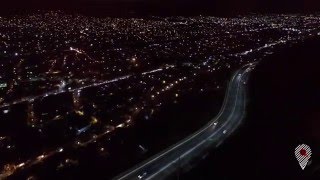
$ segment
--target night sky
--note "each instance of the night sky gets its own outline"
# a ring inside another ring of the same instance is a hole
[[[252,13],[285,13],[314,12],[320,10],[320,0],[9,0],[0,5],[0,9],[2,12],[6,12],[18,9],[20,10],[47,9],[61,9],[73,11],[80,11],[90,13],[102,11],[106,15],[123,15],[127,14],[150,15],[222,15],[222,16]]]

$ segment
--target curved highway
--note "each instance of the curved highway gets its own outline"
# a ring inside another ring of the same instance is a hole
[[[242,67],[235,73],[230,81],[225,97],[223,105],[218,115],[214,118],[206,125],[201,129],[173,146],[143,162],[114,178],[119,180],[150,179],[163,179],[178,171],[189,168],[194,164],[196,160],[202,157],[210,149],[218,146],[240,125],[245,114],[246,106],[246,83],[248,79],[249,72],[254,68],[255,64],[250,64]]]

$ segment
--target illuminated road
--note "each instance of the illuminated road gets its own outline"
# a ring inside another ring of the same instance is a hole
[[[204,127],[190,136],[173,146],[131,169],[113,179],[123,180],[128,179],[162,179],[186,167],[186,166],[190,167],[195,160],[200,157],[200,158],[207,152],[209,148],[213,148],[219,146],[240,124],[245,114],[246,102],[246,83],[248,79],[249,72],[254,68],[255,64],[251,64],[244,66],[236,72],[229,83],[229,86],[227,90],[223,105],[218,115],[214,118]]]
[[[49,96],[54,95],[62,94],[66,92],[73,92],[80,91],[84,89],[101,86],[104,85],[128,79],[134,75],[126,75],[114,79],[101,82],[97,83],[90,84],[88,85],[75,88],[74,89],[66,90],[61,89],[52,91],[36,96],[31,96],[22,98],[18,100],[13,101],[9,103],[4,103],[0,105],[0,108],[9,107],[13,105],[19,104],[25,102],[33,102],[34,100],[44,98]],[[140,75],[147,75],[159,72],[168,69],[176,67],[173,65],[168,65],[167,67],[161,68],[156,69],[140,73],[142,74]]]

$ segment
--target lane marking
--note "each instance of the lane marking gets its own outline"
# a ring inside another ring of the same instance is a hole
[[[229,84],[228,91],[227,89],[227,94],[226,98],[227,98],[224,102],[223,106],[217,117],[213,118],[208,124],[208,125],[194,134],[184,140],[173,147],[167,150],[161,154],[152,159],[148,161],[142,165],[133,170],[117,179],[121,180],[124,179],[132,174],[157,160],[167,154],[170,153],[177,148],[181,146],[192,139],[208,129],[209,128],[211,128],[213,123],[218,119],[220,118],[223,113],[225,109],[225,107],[229,98],[229,95],[231,91],[229,88],[232,84],[236,77],[239,77],[239,73],[242,71],[240,70],[244,71],[241,75],[240,77],[241,77],[248,72],[245,71],[250,68],[250,67],[254,65],[245,65],[239,70],[237,70],[235,74],[232,78]],[[241,82],[237,79],[238,80],[237,93]],[[220,129],[227,123],[225,123],[218,129]],[[248,66],[246,69],[242,70],[244,67]],[[237,95],[235,103],[236,102],[238,97]],[[228,120],[230,117],[229,115],[229,117]]]

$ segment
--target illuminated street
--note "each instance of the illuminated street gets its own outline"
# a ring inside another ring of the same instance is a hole
[[[9,177],[26,179],[41,178],[79,178],[84,176],[112,178],[182,139],[206,124],[205,119],[183,119],[177,118],[172,121],[159,118],[164,114],[168,117],[176,117],[169,113],[171,108],[188,107],[192,109],[196,104],[184,103],[189,97],[203,98],[215,103],[216,108],[199,114],[209,113],[208,120],[216,116],[227,88],[228,82],[234,72],[244,65],[257,62],[284,47],[288,47],[309,38],[320,36],[320,15],[251,15],[232,18],[224,18],[204,16],[185,17],[115,18],[108,17],[104,18],[70,14],[60,11],[39,11],[35,14],[0,17],[0,179]],[[197,125],[184,132],[174,129],[175,137],[170,140],[156,132],[166,132],[175,123],[180,127],[192,127],[191,121]],[[188,116],[194,112],[181,111]]]

